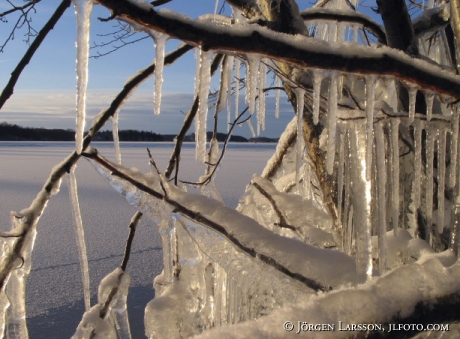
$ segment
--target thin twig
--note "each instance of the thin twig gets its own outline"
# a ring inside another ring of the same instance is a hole
[[[199,99],[197,95],[194,100],[193,104],[186,116],[183,124],[179,132],[176,137],[176,142],[168,164],[168,166],[165,172],[165,178],[169,179],[173,170],[176,166],[176,177],[175,181],[177,185],[178,167],[177,169],[178,162],[180,158],[181,148],[186,134],[190,128],[198,110],[199,104]],[[222,54],[217,54],[214,59],[211,65],[211,76],[214,74],[222,60],[223,56]]]
[[[132,244],[136,230],[138,224],[143,215],[140,211],[136,211],[131,220],[129,226],[129,233],[128,238],[126,244],[123,260],[121,266],[120,266],[123,271],[125,271],[130,257],[131,250]]]
[[[206,185],[211,179],[215,173],[219,165],[222,160],[226,150],[226,148],[230,139],[230,137],[234,128],[238,123],[240,118],[248,111],[249,107],[245,107],[247,108],[240,113],[240,114],[234,121],[231,125],[229,131],[226,136],[221,154],[216,164],[213,164],[213,169],[210,174],[208,174],[206,179],[204,181],[196,183],[184,181],[181,181],[182,183],[199,186],[204,185]]]

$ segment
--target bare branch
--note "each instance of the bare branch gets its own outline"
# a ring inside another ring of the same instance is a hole
[[[39,32],[29,48],[12,73],[10,79],[0,95],[0,110],[4,104],[10,97],[13,93],[14,88],[17,81],[22,72],[29,62],[45,38],[48,34],[54,27],[65,11],[71,4],[71,0],[63,0],[44,27]]]
[[[126,244],[123,260],[121,266],[120,266],[123,271],[125,271],[130,257],[131,250],[132,244],[136,230],[138,224],[143,215],[140,211],[136,211],[131,220],[129,226],[129,233],[128,238]]]
[[[8,15],[17,11],[21,11],[21,12],[31,6],[33,6],[41,1],[42,0],[31,0],[31,1],[27,3],[22,6],[14,6],[13,4],[13,8],[2,13],[0,13],[0,19]]]

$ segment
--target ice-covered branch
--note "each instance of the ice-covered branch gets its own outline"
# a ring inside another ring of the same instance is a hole
[[[10,79],[0,95],[0,109],[13,93],[14,87],[22,72],[29,62],[47,35],[54,27],[65,11],[71,4],[71,0],[63,0],[44,27],[40,31],[12,73]]]
[[[291,338],[298,330],[302,331],[296,319],[303,319],[310,324],[329,324],[333,326],[329,331],[308,331],[308,338],[392,338],[399,337],[403,332],[393,331],[400,324],[424,324],[415,330],[412,334],[429,324],[456,322],[459,316],[458,303],[460,292],[458,281],[460,277],[460,262],[456,262],[452,255],[446,252],[421,259],[415,263],[401,267],[382,277],[352,289],[346,289],[316,296],[292,306],[282,308],[274,311],[269,315],[260,319],[242,323],[231,327],[224,327],[203,333],[197,337],[201,339],[214,338]],[[349,331],[346,326],[351,324],[381,324],[382,328],[368,331]],[[282,325],[288,319],[295,319],[293,331],[288,333]],[[389,323],[396,324],[393,328],[389,327]]]
[[[314,7],[301,12],[301,15],[304,20],[329,20],[356,23],[361,25],[373,33],[378,38],[381,43],[386,44],[386,35],[385,31],[382,26],[375,22],[371,18],[364,14],[359,12],[347,10],[333,10],[321,8]]]
[[[200,22],[169,11],[157,11],[144,9],[129,1],[101,0],[100,3],[128,21],[133,21],[148,28],[161,31],[171,36],[193,44],[200,45],[204,48],[237,53],[255,53],[299,66],[340,71],[361,74],[377,74],[394,76],[414,83],[423,88],[457,97],[460,92],[460,78],[453,74],[422,60],[417,60],[402,52],[389,47],[372,48],[346,43],[329,43],[308,37],[289,35],[274,32],[266,28],[249,25],[235,27],[218,25],[211,22]]]
[[[440,29],[448,24],[450,17],[450,13],[448,5],[444,4],[440,6],[432,9],[426,10],[418,17],[413,20],[412,23],[413,24],[415,37],[418,37],[422,34],[428,32],[433,32]],[[451,19],[455,19],[454,15]],[[452,22],[452,26],[454,26],[454,22]]]
[[[22,258],[24,254],[24,250],[29,233],[34,231],[38,221],[52,195],[56,194],[59,190],[62,177],[70,171],[71,167],[75,164],[79,157],[74,151],[73,153],[66,158],[66,159],[56,166],[53,169],[45,184],[29,207],[18,213],[15,213],[13,217],[18,221],[21,236],[17,240],[11,250],[11,251],[3,253],[3,259],[0,268],[0,291],[4,288],[10,274],[17,266],[17,260]]]
[[[152,182],[152,178],[143,175],[137,171],[135,173],[102,157],[96,150],[92,149],[82,155],[91,159],[111,173],[112,177],[117,177],[128,183],[137,189],[169,205],[177,212],[219,233],[240,250],[252,258],[256,258],[280,272],[314,290],[328,290],[341,281],[355,282],[356,274],[354,260],[343,253],[316,248],[296,240],[283,237],[274,234],[253,220],[243,215],[215,200],[193,194],[183,192],[173,185],[162,181],[160,184],[164,191],[154,188],[160,183]],[[337,267],[333,268],[325,263],[330,261],[333,256],[335,262],[341,262],[340,272]],[[332,275],[331,268],[334,272]]]

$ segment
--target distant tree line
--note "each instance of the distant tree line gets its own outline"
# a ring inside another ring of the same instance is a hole
[[[6,122],[0,123],[0,141],[75,141],[75,131],[71,129],[50,129],[40,128],[22,127],[15,124],[10,124]],[[121,130],[118,132],[120,141],[157,142],[169,142],[174,141],[175,135],[169,134],[158,134],[153,132],[132,130]],[[274,139],[262,137],[248,139],[244,137],[236,135],[231,135],[230,142],[277,142],[278,139]],[[107,130],[98,132],[94,138],[95,141],[113,141],[113,135],[112,131]],[[217,140],[221,142],[225,141],[227,135],[224,133],[217,133]],[[194,132],[186,137],[184,141],[195,141]],[[207,132],[207,139],[210,140],[212,136],[212,132]]]

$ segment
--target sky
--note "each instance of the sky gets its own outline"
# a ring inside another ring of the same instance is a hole
[[[76,74],[75,69],[76,52],[75,48],[76,30],[76,15],[72,4],[42,44],[30,63],[23,72],[15,88],[14,94],[7,102],[0,112],[0,121],[28,127],[37,127],[75,129]],[[194,81],[196,63],[193,52],[190,52],[174,64],[165,68],[161,112],[159,116],[153,116],[153,78],[146,81],[130,99],[120,113],[119,128],[143,130],[166,134],[174,134],[178,132],[183,120],[193,101]],[[152,62],[154,57],[154,46],[151,39],[146,39],[123,48],[103,57],[90,59],[86,126],[90,127],[92,118],[99,112],[107,107],[129,77]],[[4,52],[0,54],[0,89],[4,87],[8,80],[11,72],[28,47],[23,38],[24,29],[15,33],[15,39],[9,42]],[[274,95],[267,97],[267,121],[266,130],[261,132],[261,136],[278,137],[292,118],[294,113],[290,104],[284,96],[281,101],[281,116],[277,121],[274,117]],[[108,41],[109,37],[99,36],[117,30],[117,21],[101,23],[97,18],[110,16],[109,10],[97,4],[93,9],[91,27],[91,44]],[[214,12],[215,0],[174,0],[165,6],[194,18],[202,14]],[[60,1],[56,0],[42,0],[36,7],[37,11],[33,16],[33,27],[38,31],[50,17]],[[0,21],[0,44],[5,40],[16,17],[10,16],[7,23]],[[246,124],[233,133],[237,135],[252,136]],[[226,132],[226,116],[222,115],[220,119],[219,132]],[[302,10],[311,6],[311,1],[301,0],[297,2]],[[166,51],[170,51],[178,45],[178,40],[169,40]],[[0,12],[10,8],[6,1],[0,1]],[[212,130],[212,110],[208,115],[208,130]],[[218,89],[218,81],[214,79],[211,86],[212,91]],[[92,49],[89,54],[96,55],[96,49]],[[218,8],[222,6],[224,0],[219,0]],[[227,3],[225,13],[229,15],[229,7]],[[15,4],[21,4],[21,0],[15,0]],[[243,104],[243,98],[240,102],[240,108]],[[110,129],[110,123],[105,126]]]

